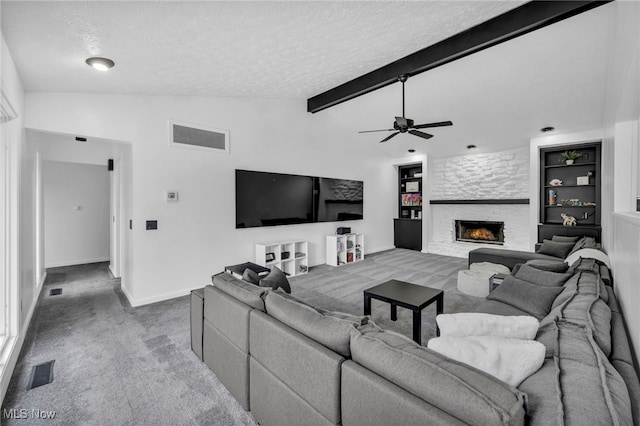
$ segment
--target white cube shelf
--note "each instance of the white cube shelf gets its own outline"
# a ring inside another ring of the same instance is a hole
[[[308,273],[308,241],[292,241],[290,242],[262,243],[255,244],[255,263],[270,269],[275,266],[284,272],[288,276],[296,276]]]
[[[345,234],[343,235],[328,235],[326,238],[326,261],[327,265],[336,266],[360,261],[364,259],[364,234]]]

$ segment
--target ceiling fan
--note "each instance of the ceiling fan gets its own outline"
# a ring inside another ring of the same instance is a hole
[[[405,117],[405,93],[404,86],[409,76],[407,75],[401,75],[397,78],[402,84],[402,117],[396,117],[393,125],[393,129],[372,130],[366,131],[361,131],[358,133],[364,133],[388,131],[396,131],[379,142],[382,143],[389,140],[400,133],[407,133],[426,139],[432,138],[433,135],[415,129],[420,129],[437,127],[450,126],[454,124],[450,121],[446,121],[429,123],[414,125],[414,120]]]

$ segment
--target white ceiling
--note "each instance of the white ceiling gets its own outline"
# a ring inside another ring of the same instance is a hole
[[[179,1],[167,2],[116,2],[2,1],[0,5],[3,33],[27,91],[40,91],[169,95],[192,95],[308,98],[521,5],[521,1],[384,1],[204,2]],[[402,134],[385,144],[376,143],[386,134],[357,135],[393,157],[403,156],[409,147],[441,157],[466,153],[464,147],[471,142],[479,146],[478,153],[526,146],[530,137],[537,136],[539,128],[551,124],[561,132],[599,128],[602,122],[608,42],[614,16],[609,4],[409,79],[407,86],[407,115],[418,123],[451,119],[455,126],[433,130],[434,138],[428,141]],[[401,87],[396,84],[318,113],[335,115],[336,121],[350,131],[387,128],[401,112]],[[111,57],[117,64],[109,73],[96,73],[83,62],[93,55]]]

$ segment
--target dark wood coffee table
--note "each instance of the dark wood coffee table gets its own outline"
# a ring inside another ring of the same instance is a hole
[[[436,306],[437,314],[443,313],[443,291],[427,287],[396,280],[391,280],[365,290],[364,293],[364,315],[371,315],[371,298],[390,303],[391,307],[391,312],[390,316],[393,321],[397,321],[397,306],[413,310],[413,340],[421,345],[421,311],[436,300]],[[439,337],[439,330],[436,324],[436,332]]]

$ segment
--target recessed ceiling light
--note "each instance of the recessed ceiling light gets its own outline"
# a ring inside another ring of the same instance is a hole
[[[548,127],[544,127],[539,130],[544,133],[554,131],[555,129],[555,128],[551,126],[546,126]]]
[[[414,153],[415,151],[415,149],[408,149],[409,154],[410,153]]]
[[[473,149],[477,147],[476,145],[472,144],[468,145],[465,147],[468,149]]]
[[[102,71],[106,71],[113,67],[115,64],[113,61],[107,58],[99,57],[91,57],[86,60],[87,64],[97,70]]]

